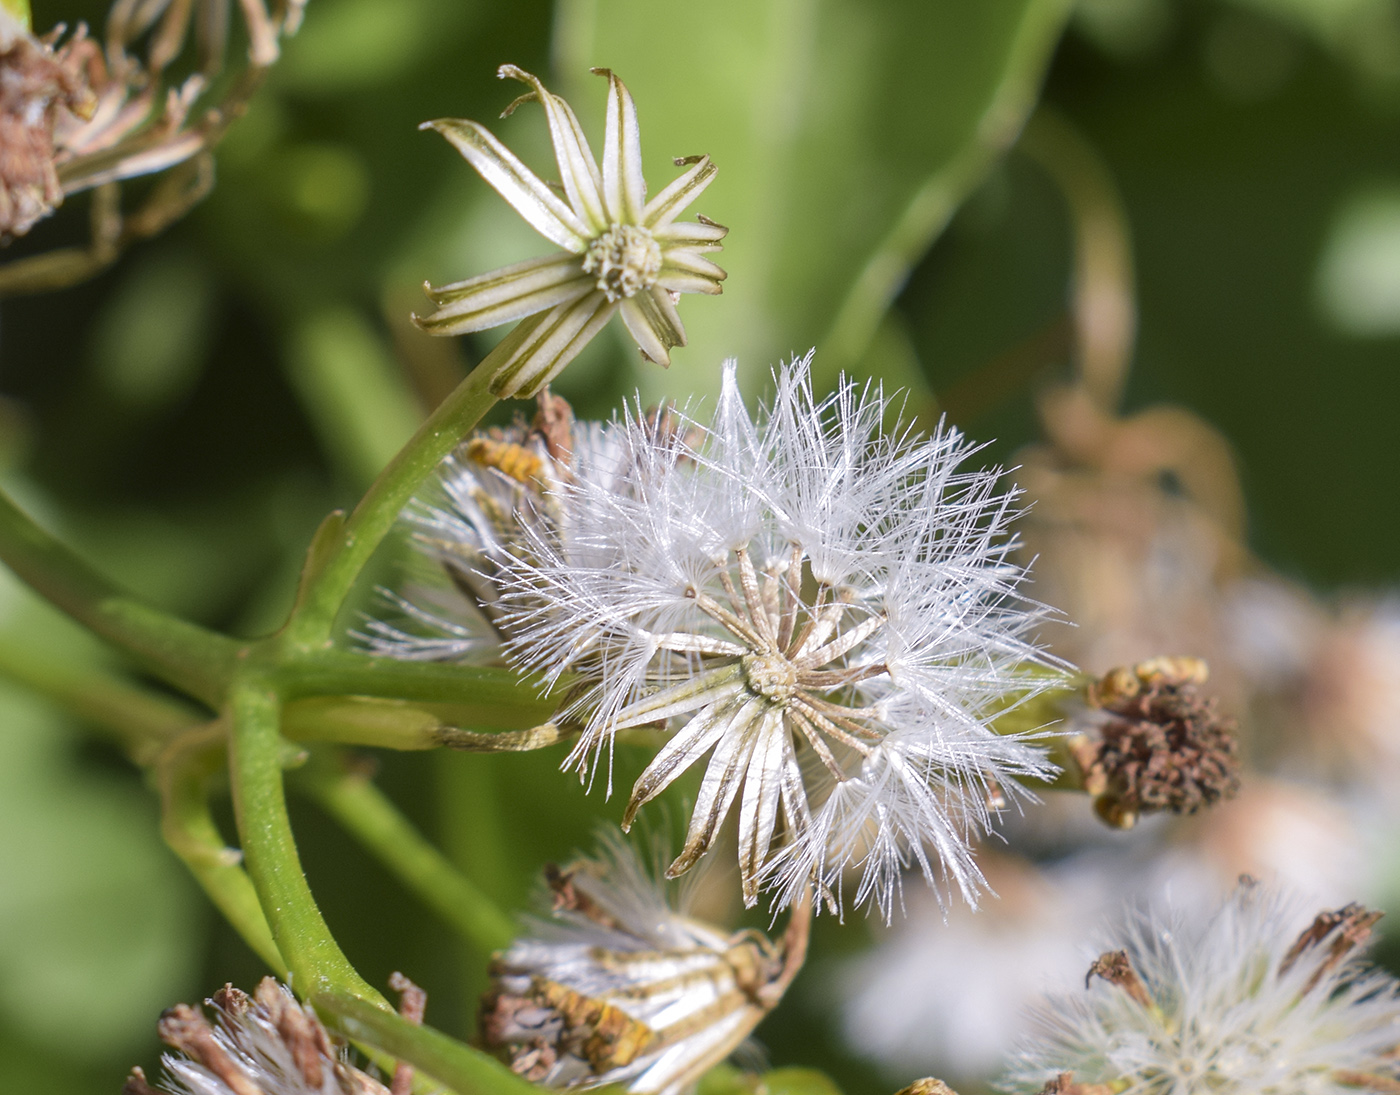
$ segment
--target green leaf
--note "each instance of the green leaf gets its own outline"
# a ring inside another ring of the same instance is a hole
[[[187,989],[196,971],[197,932],[191,891],[177,863],[160,844],[155,808],[137,786],[96,771],[81,771],[66,754],[71,747],[61,721],[39,702],[6,685],[0,687],[0,1022],[39,1045],[58,1049],[71,1058],[91,1061],[144,1045],[160,1012]]]
[[[647,395],[717,389],[720,360],[738,354],[745,369],[758,374],[783,356],[817,345],[819,384],[860,360],[904,278],[1000,151],[1013,141],[1036,99],[1043,73],[1068,11],[1067,0],[849,0],[720,0],[681,7],[644,0],[562,0],[556,53],[574,101],[588,118],[602,90],[585,83],[588,66],[610,66],[626,80],[638,103],[649,184],[654,193],[676,173],[662,157],[710,153],[720,176],[696,209],[732,229],[718,260],[731,272],[722,299],[683,302],[690,347],[676,353],[671,377],[643,368],[638,375]]]

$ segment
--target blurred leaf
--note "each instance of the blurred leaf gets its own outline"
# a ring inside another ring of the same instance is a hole
[[[585,105],[602,99],[602,85],[583,83],[588,66],[605,65],[621,73],[638,100],[649,181],[655,192],[676,172],[660,158],[706,152],[719,164],[720,177],[694,208],[732,228],[720,260],[730,273],[722,300],[687,300],[682,312],[692,341],[665,380],[654,368],[639,372],[644,392],[682,394],[717,388],[719,360],[735,354],[754,373],[817,342],[819,384],[860,359],[907,272],[1025,119],[1068,10],[1067,0],[806,0],[723,0],[680,8],[644,0],[562,0],[556,52],[573,101]]]
[[[813,1069],[789,1067],[769,1070],[761,1073],[746,1072],[725,1063],[711,1070],[700,1080],[697,1095],[841,1095],[840,1088],[824,1073]]]
[[[1323,314],[1341,333],[1359,336],[1386,336],[1400,333],[1400,186],[1383,189],[1371,188],[1348,198],[1337,212],[1324,246],[1317,273],[1316,295]]]
[[[0,683],[0,1018],[8,1028],[76,1060],[96,1061],[146,1045],[155,1017],[185,991],[195,971],[196,930],[191,888],[159,837],[155,804],[134,781],[76,764],[65,723],[41,702],[5,683]],[[0,605],[4,630],[70,664],[94,657],[93,643],[54,612],[12,586]]]
[[[366,486],[414,432],[421,417],[392,354],[378,333],[357,313],[341,306],[309,315],[296,330],[290,349],[291,376],[330,456],[358,488]]]
[[[105,392],[131,411],[157,410],[186,396],[202,369],[210,335],[213,289],[207,268],[189,254],[166,249],[132,266],[98,319],[93,348],[97,380]]]
[[[445,6],[432,0],[319,0],[299,34],[287,43],[283,62],[274,70],[276,86],[299,92],[332,95],[357,88],[382,84],[405,75],[442,34],[476,6],[464,0]]]

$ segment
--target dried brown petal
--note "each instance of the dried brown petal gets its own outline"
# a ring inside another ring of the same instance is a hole
[[[1114,1089],[1112,1085],[1106,1084],[1082,1084],[1073,1082],[1073,1072],[1060,1072],[1056,1077],[1045,1084],[1039,1095],[1114,1095]]]
[[[1086,988],[1096,975],[1126,992],[1132,999],[1146,1008],[1151,1008],[1155,1005],[1125,951],[1119,950],[1104,953],[1092,963],[1086,977]]]
[[[574,416],[570,404],[563,398],[554,394],[546,386],[537,397],[538,409],[532,427],[543,439],[546,451],[552,460],[566,468],[572,465]]]
[[[1321,912],[1294,943],[1281,962],[1278,971],[1280,976],[1285,975],[1304,955],[1310,955],[1331,936],[1333,941],[1320,956],[1318,963],[1302,990],[1302,995],[1307,995],[1318,982],[1338,965],[1354,950],[1364,947],[1370,939],[1372,926],[1383,916],[1383,912],[1368,910],[1356,902],[1337,910]]]
[[[122,1089],[122,1095],[160,1095],[157,1091],[150,1086],[146,1079],[144,1071],[137,1065],[131,1071]]]

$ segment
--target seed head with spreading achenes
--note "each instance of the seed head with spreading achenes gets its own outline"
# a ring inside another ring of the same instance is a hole
[[[687,341],[675,304],[682,293],[720,294],[726,272],[703,255],[718,250],[727,229],[704,218],[686,223],[675,219],[711,182],[717,170],[706,155],[675,160],[687,170],[648,202],[642,170],[639,127],[635,105],[623,82],[607,69],[595,69],[609,84],[601,170],[570,106],[535,77],[513,65],[503,65],[499,77],[519,80],[532,88],[506,109],[506,116],[524,101],[538,101],[545,109],[560,176],[562,196],[549,187],[480,124],[462,119],[441,119],[423,124],[442,133],[523,218],[562,251],[448,285],[426,288],[436,309],[416,322],[435,336],[463,334],[522,320],[506,338],[504,354],[492,378],[492,390],[501,397],[530,396],[540,391],[618,312],[645,358],[667,366],[670,349]]]
[[[1028,636],[1041,612],[1016,592],[1023,573],[1007,560],[1014,494],[997,490],[998,472],[957,470],[972,449],[955,430],[881,432],[889,403],[878,391],[845,382],[829,400],[813,397],[809,358],[779,370],[774,404],[753,418],[740,398],[732,364],[711,423],[678,413],[668,423],[635,410],[610,427],[615,473],[576,477],[558,488],[568,535],[526,529],[526,544],[499,567],[501,629],[516,662],[556,680],[568,673],[580,692],[565,715],[585,724],[567,765],[590,774],[623,729],[659,725],[670,735],[634,786],[623,825],[687,769],[708,756],[683,849],[667,873],[678,876],[703,856],[737,803],[741,877],[749,905],[764,887],[776,889],[780,906],[797,898],[811,881],[838,907],[844,875],[859,871],[856,904],[871,903],[889,917],[904,869],[915,864],[937,890],[952,885],[973,901],[981,883],[970,842],[1027,777],[1044,778],[1054,770],[1031,740],[996,734],[986,722],[1011,694],[1029,695],[1055,679]]]

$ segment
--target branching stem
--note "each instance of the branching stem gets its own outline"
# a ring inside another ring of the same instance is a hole
[[[241,646],[234,640],[169,615],[120,590],[18,508],[9,496],[0,490],[0,558],[21,580],[72,618],[131,657],[137,664],[179,689],[215,708],[220,704]]]
[[[254,676],[235,682],[230,695],[230,765],[235,811],[247,867],[278,949],[286,960],[295,990],[303,996],[325,991],[348,992],[363,998],[371,1008],[387,1006],[381,995],[359,976],[330,933],[303,874],[288,815],[282,775],[282,742],[278,727],[280,700],[274,689]]]

